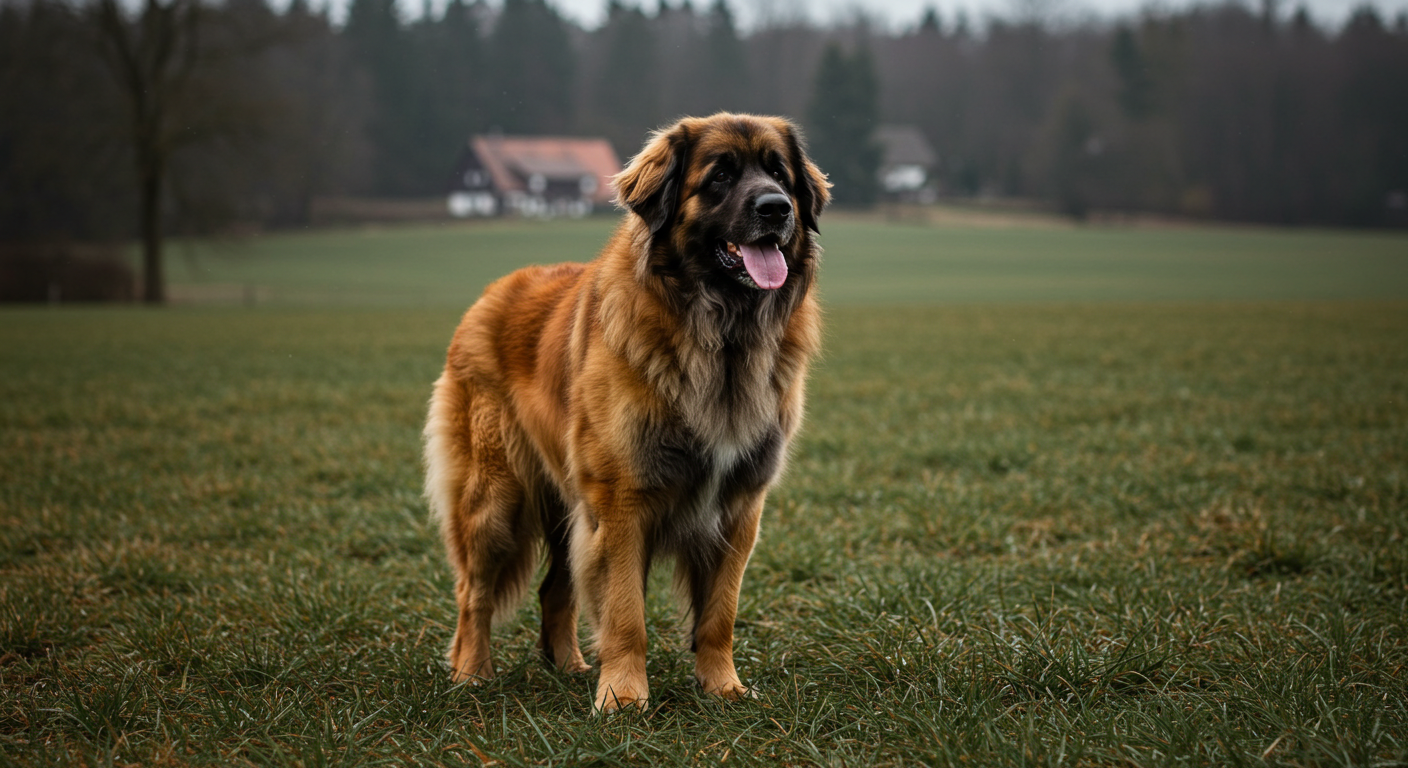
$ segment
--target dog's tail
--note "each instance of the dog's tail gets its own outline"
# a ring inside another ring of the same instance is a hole
[[[423,433],[423,455],[425,475],[424,496],[428,503],[432,520],[443,528],[451,516],[454,505],[465,483],[464,474],[468,459],[456,439],[456,423],[465,413],[464,392],[459,383],[452,380],[446,371],[435,382],[429,405],[429,413]]]
[[[521,482],[509,468],[499,412],[481,401],[476,408],[473,386],[454,379],[447,371],[435,382],[423,435],[424,495],[460,581],[486,590],[494,605],[495,620],[510,615],[526,591],[539,559],[542,540],[540,514],[536,505],[526,514],[528,502]],[[477,420],[478,430],[470,425]]]

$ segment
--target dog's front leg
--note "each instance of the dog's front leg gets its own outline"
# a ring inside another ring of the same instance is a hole
[[[693,634],[696,657],[696,676],[705,692],[729,699],[736,699],[752,695],[737,675],[733,655],[733,631],[742,579],[756,539],[765,493],[743,500],[726,533],[726,547],[710,571],[695,571],[691,573],[692,589],[696,602],[693,607],[695,621]]]
[[[595,711],[609,713],[630,706],[645,708],[649,696],[646,672],[645,581],[647,558],[643,516],[639,511],[597,505],[604,514],[596,514],[582,506],[575,514],[571,564],[581,599],[596,627],[596,646],[600,675],[594,705]]]

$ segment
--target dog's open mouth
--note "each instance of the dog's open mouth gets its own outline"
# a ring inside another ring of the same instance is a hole
[[[716,254],[722,266],[739,282],[755,289],[773,290],[784,285],[788,272],[786,261],[777,244],[770,241],[761,241],[751,244],[736,244],[720,239],[716,245]]]

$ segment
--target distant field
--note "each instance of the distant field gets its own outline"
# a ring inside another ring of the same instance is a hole
[[[824,219],[822,241],[826,250],[821,287],[832,304],[1023,301],[1150,300],[1408,299],[1408,234],[1313,230],[1302,231],[1253,228],[1180,228],[931,226],[883,222],[839,214]],[[228,304],[246,300],[286,304],[467,305],[490,280],[526,264],[589,259],[609,237],[615,219],[596,218],[577,222],[490,222],[445,226],[406,226],[269,235],[216,247],[174,248],[170,271],[176,297]]]
[[[268,238],[197,261],[211,300],[238,301],[248,279],[265,307],[35,308],[0,311],[0,765],[537,766],[1408,765],[1408,319],[1401,236],[1313,232],[888,226],[840,217],[826,226],[827,349],[811,377],[808,419],[783,483],[770,499],[740,605],[735,658],[760,699],[721,707],[698,692],[661,565],[649,598],[651,712],[600,719],[589,714],[594,676],[559,676],[537,662],[534,604],[495,631],[500,677],[480,688],[452,687],[441,659],[455,624],[451,579],[420,495],[419,428],[455,319],[483,282],[538,253],[564,259],[607,234],[607,221],[338,232]]]

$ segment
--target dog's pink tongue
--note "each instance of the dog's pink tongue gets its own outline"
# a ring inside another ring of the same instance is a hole
[[[770,290],[782,287],[789,271],[783,256],[776,244],[754,245],[739,244],[739,250],[742,255],[747,272],[759,288]]]

